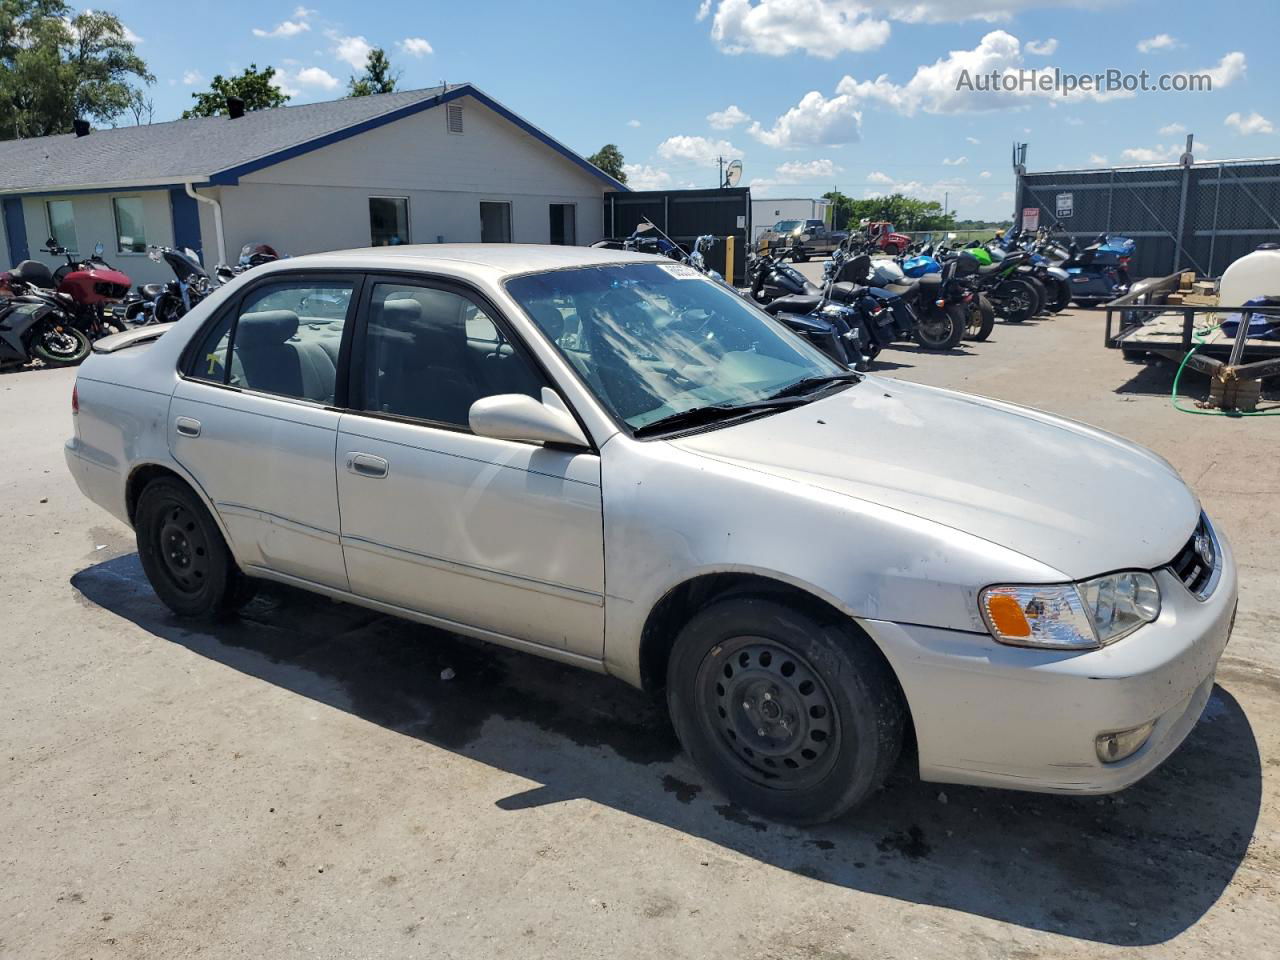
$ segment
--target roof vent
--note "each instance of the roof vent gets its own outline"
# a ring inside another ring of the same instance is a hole
[[[447,106],[447,122],[448,132],[452,134],[461,134],[464,132],[463,121],[463,108],[461,104],[449,103]]]
[[[79,138],[87,136],[91,133],[91,126],[88,120],[80,119],[75,119],[73,122],[73,129],[76,137]]]
[[[229,117],[235,119],[243,117],[245,113],[245,102],[241,97],[231,96],[226,99],[226,105]]]

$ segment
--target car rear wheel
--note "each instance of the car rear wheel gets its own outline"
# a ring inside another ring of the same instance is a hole
[[[211,619],[230,612],[247,602],[253,594],[252,582],[240,572],[213,518],[200,500],[186,485],[175,479],[159,478],[149,483],[140,495],[135,514],[135,525],[139,557],[150,582],[163,603],[179,616],[197,619]]]
[[[771,819],[800,825],[831,821],[857,805],[881,785],[900,752],[906,715],[895,679],[877,650],[848,622],[822,620],[775,600],[736,596],[702,609],[680,632],[668,664],[668,705],[677,734],[696,766],[731,801]]]

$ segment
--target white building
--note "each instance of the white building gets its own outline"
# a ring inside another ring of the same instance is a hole
[[[603,194],[627,188],[469,83],[222,116],[0,143],[0,270],[29,257],[55,267],[59,261],[39,251],[49,237],[86,257],[102,241],[106,259],[137,282],[169,279],[167,268],[146,258],[148,245],[190,246],[201,253],[206,266],[234,261],[244,243],[265,243],[289,255],[382,244],[480,241],[587,244],[603,238]]]

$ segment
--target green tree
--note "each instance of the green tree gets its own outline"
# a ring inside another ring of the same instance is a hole
[[[41,136],[69,132],[76,118],[112,124],[141,99],[135,83],[150,85],[156,80],[135,50],[119,17],[106,12],[88,11],[77,14],[61,0],[0,0],[0,139]]]
[[[364,74],[359,77],[351,76],[348,81],[348,95],[352,97],[366,96],[393,92],[401,75],[400,70],[393,70],[385,51],[381,48],[373,48],[367,56]]]
[[[210,90],[191,94],[197,103],[182,114],[183,118],[206,117],[227,114],[227,97],[239,97],[244,101],[246,110],[257,110],[278,107],[283,105],[291,98],[271,82],[276,72],[274,67],[269,66],[260,71],[254,63],[239,76],[225,77],[216,74],[210,84]]]
[[[625,159],[616,145],[610,143],[605,145],[597,152],[585,158],[591,163],[610,176],[622,183],[626,184],[627,178],[623,168]]]

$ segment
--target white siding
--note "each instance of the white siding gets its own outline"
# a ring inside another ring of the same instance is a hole
[[[118,196],[139,197],[143,200],[146,240],[149,245],[173,245],[171,209],[167,189],[113,194],[83,194],[67,196],[24,197],[23,204],[29,255],[55,269],[66,261],[41,252],[49,236],[49,228],[46,201],[64,199],[72,201],[79,253],[83,257],[91,256],[96,242],[102,242],[106,261],[129,276],[134,283],[153,282],[172,279],[172,272],[166,265],[153,262],[144,254],[116,253],[116,231],[112,198]]]
[[[432,109],[244,176],[238,186],[221,189],[228,256],[234,259],[243,243],[264,242],[292,255],[370,245],[368,197],[393,196],[408,197],[411,239],[415,243],[480,241],[480,200],[509,201],[512,205],[512,239],[517,242],[547,243],[550,236],[550,203],[576,203],[577,243],[588,244],[603,237],[603,182],[473,99],[464,97],[464,134],[447,133],[445,109]],[[212,249],[212,235],[205,230],[206,248]]]

